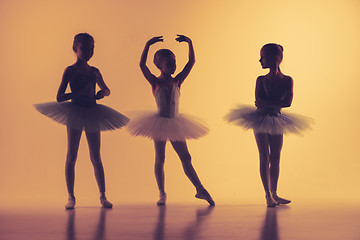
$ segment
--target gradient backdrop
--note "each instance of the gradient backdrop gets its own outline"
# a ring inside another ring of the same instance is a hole
[[[178,73],[187,61],[188,45],[174,41],[176,34],[185,34],[193,39],[197,62],[182,88],[180,110],[203,118],[210,126],[210,133],[202,139],[187,141],[194,164],[202,181],[219,204],[236,203],[264,203],[264,195],[258,171],[258,153],[252,132],[227,124],[222,117],[238,103],[253,104],[256,77],[268,71],[261,69],[258,59],[261,46],[270,42],[280,43],[285,48],[282,71],[294,78],[294,99],[291,111],[312,117],[315,121],[312,131],[301,136],[285,135],[278,192],[294,201],[359,202],[360,138],[359,113],[360,91],[360,0],[245,1],[215,0],[153,1],[140,0],[104,1],[52,1],[0,0],[0,77],[1,81],[0,130],[0,178],[1,206],[12,206],[48,204],[62,207],[67,198],[64,174],[64,165],[66,153],[66,129],[35,111],[32,104],[54,100],[64,68],[76,61],[71,45],[74,35],[80,32],[89,32],[95,39],[95,54],[89,63],[99,68],[112,94],[101,102],[125,114],[134,110],[155,109],[151,88],[142,75],[138,64],[145,42],[153,36],[163,35],[165,40],[150,49],[148,65],[154,73],[159,74],[152,63],[153,53],[160,48],[171,48],[177,56]],[[106,176],[108,198],[117,204],[153,202],[157,200],[157,189],[153,171],[154,153],[152,140],[130,136],[124,128],[118,131],[102,133],[102,155]],[[165,171],[169,203],[200,203],[193,196],[195,191],[183,173],[180,161],[168,144]],[[89,157],[86,139],[83,134],[78,157],[75,191],[79,205],[98,205],[98,192]]]

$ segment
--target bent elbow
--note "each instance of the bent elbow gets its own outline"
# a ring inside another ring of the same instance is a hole
[[[288,102],[286,103],[282,106],[286,108],[291,106],[292,102]]]

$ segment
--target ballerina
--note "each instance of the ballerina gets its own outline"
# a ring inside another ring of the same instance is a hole
[[[201,122],[194,118],[184,114],[179,114],[178,110],[180,90],[182,84],[190,72],[195,62],[195,58],[194,51],[191,39],[183,35],[179,35],[176,39],[179,42],[184,42],[188,43],[189,49],[189,60],[182,71],[174,77],[172,77],[176,69],[176,61],[174,53],[168,49],[161,49],[156,52],[154,58],[154,63],[161,72],[159,78],[152,74],[146,65],[146,63],[149,47],[155,43],[164,41],[162,37],[154,37],[147,42],[143,51],[140,62],[140,67],[144,76],[151,85],[156,102],[158,110],[157,112],[143,113],[131,119],[128,129],[131,134],[137,136],[139,135],[153,139],[155,150],[155,175],[159,191],[160,198],[157,202],[158,205],[165,205],[167,196],[165,191],[164,182],[164,172],[165,150],[166,142],[170,141],[174,149],[178,155],[182,163],[183,169],[186,175],[195,187],[197,192],[195,196],[197,198],[206,200],[211,205],[215,204],[212,198],[208,192],[203,186],[191,162],[191,157],[186,143],[186,139],[196,139],[206,134],[209,130]]]
[[[306,129],[310,129],[309,120],[305,117],[298,115],[287,113],[283,113],[280,109],[290,107],[293,99],[293,79],[289,76],[283,74],[280,70],[279,66],[283,57],[283,46],[271,43],[263,46],[260,52],[261,58],[259,60],[263,69],[269,68],[270,71],[267,75],[258,77],[256,82],[255,97],[255,103],[256,107],[242,105],[235,109],[231,110],[229,114],[224,117],[229,122],[234,123],[246,129],[253,129],[259,152],[260,160],[260,172],[261,178],[265,192],[267,207],[274,207],[279,204],[289,204],[291,201],[278,196],[277,189],[279,175],[280,155],[283,143],[283,133],[292,133],[299,134]]]
[[[94,168],[95,175],[100,193],[100,201],[103,208],[112,208],[112,203],[107,200],[105,193],[105,179],[103,166],[100,153],[100,131],[112,130],[120,128],[128,123],[129,119],[125,116],[113,109],[104,105],[96,103],[99,100],[110,95],[110,91],[105,83],[99,70],[92,66],[88,65],[88,62],[93,55],[94,47],[94,40],[92,36],[86,33],[80,33],[75,36],[73,44],[73,50],[77,57],[76,63],[70,66],[65,69],[57,95],[57,102],[51,102],[36,104],[34,106],[39,112],[56,121],[67,126],[68,144],[68,150],[66,160],[65,172],[68,194],[68,202],[65,206],[66,209],[74,209],[76,200],[74,195],[75,165],[82,131],[84,130],[87,138],[90,154],[90,158]],[[70,93],[65,93],[68,85],[72,88]],[[95,94],[96,84],[100,87],[99,91]]]

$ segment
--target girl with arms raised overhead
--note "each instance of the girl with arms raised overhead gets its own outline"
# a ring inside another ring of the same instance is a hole
[[[130,133],[134,135],[139,135],[153,139],[155,150],[155,175],[160,194],[160,198],[157,205],[165,205],[166,201],[166,196],[164,184],[164,171],[165,151],[166,141],[170,141],[174,149],[180,158],[184,171],[186,175],[195,187],[197,192],[195,198],[205,199],[211,205],[215,204],[210,195],[201,183],[191,162],[191,157],[186,144],[186,139],[196,139],[206,134],[208,130],[203,124],[193,118],[178,112],[180,91],[181,86],[184,81],[190,72],[195,62],[194,50],[191,39],[183,35],[179,35],[176,39],[179,42],[184,42],[188,43],[189,49],[189,60],[182,71],[174,77],[172,76],[176,69],[176,61],[174,53],[167,49],[158,50],[155,54],[154,59],[154,63],[161,73],[158,77],[152,74],[146,65],[146,63],[149,47],[155,43],[164,41],[162,37],[154,37],[147,42],[143,51],[140,62],[140,67],[144,76],[151,85],[157,106],[158,110],[156,113],[146,113],[140,114],[131,120],[128,126]]]

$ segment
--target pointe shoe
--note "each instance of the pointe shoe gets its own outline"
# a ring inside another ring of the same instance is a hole
[[[69,197],[68,200],[68,202],[65,206],[66,209],[74,209],[76,201],[75,197]]]
[[[274,200],[272,196],[271,195],[267,195],[266,198],[267,207],[274,208],[277,204],[278,206],[278,202]]]
[[[106,197],[100,197],[100,201],[103,208],[112,208],[113,206],[113,204],[112,203],[108,201]]]
[[[159,206],[167,204],[166,203],[167,197],[166,193],[160,193],[159,196],[159,200],[157,201],[157,205]]]
[[[291,203],[291,201],[280,197],[278,196],[276,195],[278,194],[273,194],[272,196],[275,201],[279,204],[287,204]]]
[[[196,193],[195,197],[199,199],[203,199],[207,201],[209,204],[210,205],[215,205],[215,202],[214,201],[206,189],[202,187],[202,188],[197,189],[197,193]]]

